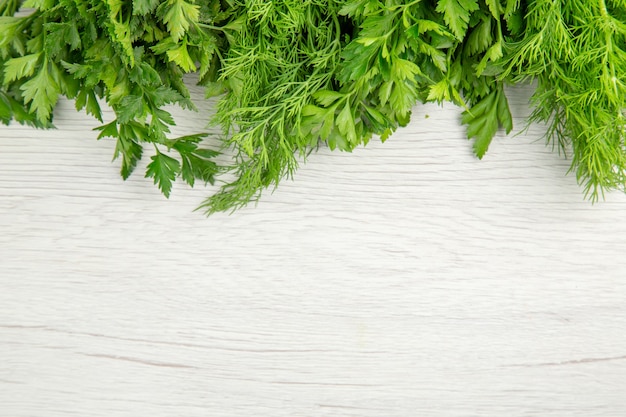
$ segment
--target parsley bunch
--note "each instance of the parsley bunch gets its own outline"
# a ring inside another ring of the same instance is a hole
[[[144,151],[144,145],[151,144],[154,152],[145,176],[153,178],[165,195],[169,196],[173,179],[179,176],[192,186],[197,179],[211,183],[219,168],[211,159],[218,153],[197,146],[206,133],[176,138],[167,137],[174,122],[171,114],[162,107],[172,104],[194,109],[182,77],[185,72],[198,71],[201,80],[213,80],[219,67],[219,51],[225,41],[200,22],[217,23],[227,17],[222,14],[219,1],[207,2],[201,7],[184,0],[157,1],[153,0],[124,1],[68,0],[0,0],[0,64],[3,68],[2,87],[0,91],[0,120],[7,124],[11,119],[38,127],[52,127],[52,112],[60,95],[75,100],[76,106],[102,122],[99,99],[104,99],[117,115],[115,120],[98,128],[101,137],[117,138],[115,157],[121,158],[121,175],[126,179],[132,172]],[[21,18],[14,16],[20,7],[35,9]],[[177,153],[178,159],[168,155],[168,150]]]
[[[300,162],[321,145],[348,152],[376,137],[384,141],[397,129],[409,123],[412,108],[418,103],[451,101],[459,105],[476,155],[481,159],[499,128],[511,132],[512,122],[504,85],[537,80],[531,119],[548,124],[547,137],[563,151],[573,151],[572,168],[592,200],[608,189],[626,189],[626,151],[624,144],[626,6],[618,0],[277,0],[58,0],[0,0],[0,122],[16,121],[39,127],[52,127],[52,112],[60,95],[76,100],[76,107],[101,120],[100,103],[104,100],[114,111],[117,119],[98,128],[100,137],[116,138],[115,156],[121,159],[121,175],[127,179],[146,149],[153,149],[146,173],[168,197],[176,177],[192,185],[197,180],[213,183],[222,173],[231,179],[201,205],[208,213],[236,209],[259,197],[264,189],[276,187],[283,178],[292,176]],[[195,71],[208,96],[219,96],[212,122],[223,129],[215,151],[202,146],[203,133],[172,139],[169,128],[176,123],[164,106],[172,104],[195,109],[181,77]],[[214,161],[219,152],[232,154],[232,162],[222,166]]]

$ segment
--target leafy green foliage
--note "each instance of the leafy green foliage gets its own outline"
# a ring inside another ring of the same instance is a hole
[[[504,85],[537,79],[532,120],[547,123],[549,138],[562,150],[572,150],[572,169],[594,200],[606,189],[626,189],[626,148],[624,144],[626,85],[626,5],[614,0],[585,1],[581,0],[281,0],[104,0],[0,0],[0,122],[7,124],[13,120],[37,127],[52,127],[55,106],[61,95],[74,100],[77,108],[103,122],[101,105],[105,102],[115,113],[115,119],[97,128],[99,138],[113,138],[122,178],[128,178],[145,152],[152,152],[146,173],[168,198],[177,178],[192,186],[198,181],[213,184],[218,174],[235,176],[201,205],[207,213],[237,209],[260,197],[263,191],[294,175],[299,163],[320,146],[349,152],[377,137],[383,141],[410,121],[412,110],[417,103],[451,101],[463,109],[461,118],[478,159],[483,157],[499,128],[509,133],[513,127]],[[171,138],[175,121],[165,106],[172,105],[195,110],[182,76],[195,71],[208,96],[220,96],[212,122],[223,129],[218,151],[202,148],[203,134]],[[221,151],[233,155],[232,162],[221,167],[214,160]]]
[[[206,28],[203,22],[214,21],[222,10],[219,1],[206,2],[202,7],[186,0],[171,0],[164,2],[152,0],[130,1],[115,0],[99,1],[92,0],[28,1],[22,5],[36,10],[19,18],[16,14],[23,2],[0,0],[0,61],[2,88],[0,92],[0,122],[7,123],[14,120],[40,127],[52,127],[54,108],[60,95],[75,99],[77,110],[83,110],[102,122],[101,100],[105,100],[115,112],[117,119],[99,128],[99,138],[111,137],[117,140],[114,157],[121,159],[121,174],[124,179],[132,173],[143,153],[144,145],[151,144],[156,149],[146,175],[153,178],[165,195],[169,196],[172,181],[179,176],[192,185],[196,178],[211,182],[219,168],[209,160],[217,153],[197,148],[202,134],[172,139],[167,138],[175,122],[164,106],[174,104],[190,109],[195,109],[182,79],[184,73],[200,70],[203,81],[215,80],[217,70],[209,71],[209,66],[216,64],[215,55],[224,44],[220,31]],[[174,152],[182,162],[165,153]]]
[[[437,5],[436,11],[442,13],[447,24],[458,39],[463,39],[466,33],[470,19],[470,13],[479,9],[478,0],[440,0]]]
[[[493,91],[469,109],[462,113],[462,123],[468,124],[467,133],[468,137],[475,137],[474,147],[474,151],[478,158],[482,158],[488,149],[492,139],[500,127],[505,127],[506,133],[510,133],[513,127],[512,119],[506,98],[503,91],[501,86]]]
[[[586,194],[593,200],[597,200],[606,190],[617,189],[626,192],[626,150],[624,136],[626,124],[624,113],[626,106],[626,15],[626,3],[607,0],[589,2],[582,0],[571,0],[560,2],[537,1],[529,5],[525,20],[525,30],[518,40],[507,45],[505,57],[498,64],[501,71],[499,78],[516,82],[534,77],[538,82],[538,87],[532,98],[534,109],[530,119],[548,124],[547,138],[564,151],[571,149],[573,157],[571,169],[584,186]]]
[[[298,164],[297,157],[306,155],[318,140],[302,133],[302,110],[311,102],[313,94],[321,90],[332,88],[333,78],[338,64],[342,41],[338,2],[330,0],[268,2],[264,0],[251,0],[244,2],[233,2],[231,26],[226,26],[229,42],[229,48],[223,59],[223,67],[219,79],[229,90],[220,100],[215,121],[223,127],[226,147],[230,147],[235,155],[234,163],[229,170],[236,175],[236,180],[224,185],[218,193],[207,200],[202,206],[209,212],[228,210],[239,207],[258,197],[264,189],[278,185],[280,180],[293,174]]]

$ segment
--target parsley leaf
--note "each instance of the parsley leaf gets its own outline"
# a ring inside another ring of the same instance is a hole
[[[152,162],[147,165],[146,178],[151,177],[158,186],[165,196],[169,198],[172,186],[172,183],[180,172],[181,168],[179,161],[169,156],[162,153],[157,148],[156,154],[151,157]]]
[[[485,154],[491,142],[499,127],[504,127],[508,135],[513,128],[512,119],[506,98],[501,84],[499,87],[469,109],[463,112],[462,119],[462,124],[468,124],[467,133],[468,138],[476,138],[473,146],[475,154],[481,159]]]
[[[447,24],[458,39],[462,39],[465,35],[470,19],[470,13],[479,9],[478,0],[439,0],[436,8],[436,12],[443,13],[444,19]]]

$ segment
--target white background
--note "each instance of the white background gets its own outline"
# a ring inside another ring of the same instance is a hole
[[[109,163],[115,144],[110,140],[95,141],[97,123],[62,101],[56,113],[57,131],[39,131],[17,125],[0,128],[0,417],[76,416],[131,417],[347,416],[370,417],[467,416],[616,417],[626,415],[626,195],[612,194],[595,206],[585,201],[566,160],[546,148],[540,125],[516,137],[497,136],[483,162],[473,158],[455,107],[422,106],[415,109],[412,123],[383,144],[374,143],[351,154],[321,150],[273,194],[266,193],[257,206],[208,218],[194,210],[214,188],[176,186],[167,201],[143,174],[146,161],[126,183],[118,175],[118,162]],[[175,111],[180,135],[204,130],[210,106],[205,103],[198,114]],[[523,128],[530,89],[509,90],[517,129]]]

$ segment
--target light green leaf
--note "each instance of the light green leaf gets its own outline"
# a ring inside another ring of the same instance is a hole
[[[51,8],[55,6],[55,0],[26,0],[22,6],[24,8],[33,8],[42,10],[46,10]]]
[[[389,101],[391,94],[393,90],[394,82],[392,81],[386,81],[381,84],[381,85],[379,89],[379,94],[378,94],[381,104],[384,105]]]
[[[158,7],[157,11],[162,18],[168,29],[174,41],[178,42],[184,35],[189,28],[191,23],[198,22],[199,16],[199,6],[191,4],[184,0],[169,0]]]
[[[398,58],[393,60],[391,70],[392,74],[398,79],[402,80],[406,79],[413,80],[417,74],[418,75],[422,73],[419,67],[414,63],[408,60]]]
[[[116,39],[115,39],[122,48],[125,54],[124,59],[128,60],[128,63],[133,67],[135,60],[134,52],[132,44],[131,36],[132,30],[127,24],[119,22],[113,18],[112,22]]]
[[[328,107],[345,96],[346,95],[335,91],[327,90],[321,90],[316,92],[312,95],[313,99],[320,105],[324,107]]]
[[[46,122],[50,120],[51,113],[58,100],[60,89],[57,83],[49,73],[47,65],[43,65],[40,71],[32,78],[20,87],[24,94],[24,103],[30,103],[30,111],[36,113],[37,119],[41,122]]]
[[[24,46],[19,37],[16,36],[20,29],[21,19],[11,16],[0,16],[0,56],[4,57],[8,56],[10,47],[11,45],[23,53],[24,49]]]
[[[352,114],[351,108],[348,101],[342,110],[337,117],[336,121],[337,127],[341,134],[345,136],[350,144],[355,144],[357,139],[356,134],[355,128],[354,121]]]
[[[476,67],[476,75],[480,76],[486,68],[489,62],[494,62],[503,56],[502,45],[500,41],[498,41],[489,48],[483,57],[480,62]]]
[[[449,87],[450,87],[448,80],[444,78],[438,82],[430,86],[429,92],[427,97],[427,101],[435,101],[439,103],[450,100],[450,91]]]
[[[491,13],[494,18],[499,19],[501,11],[501,9],[500,0],[484,0],[487,5]]]
[[[196,68],[194,60],[190,56],[187,49],[187,43],[183,42],[178,48],[167,50],[167,55],[169,60],[175,63],[179,66],[186,72],[190,72],[195,71]]]
[[[13,81],[26,77],[31,76],[35,70],[40,57],[42,53],[35,53],[16,58],[12,58],[5,62],[4,69],[4,85],[6,86]]]
[[[160,0],[133,0],[132,4],[133,6],[133,14],[143,16],[153,12],[161,2]]]
[[[321,114],[323,111],[323,109],[317,106],[311,104],[307,104],[302,108],[301,113],[302,117],[315,116]]]
[[[439,0],[436,9],[437,12],[442,13],[445,22],[459,40],[463,39],[467,30],[468,25],[470,18],[470,13],[479,9],[478,0]]]
[[[333,131],[335,127],[335,119],[334,110],[329,109],[326,113],[325,117],[324,117],[322,126],[319,132],[320,138],[323,140],[327,140]]]

